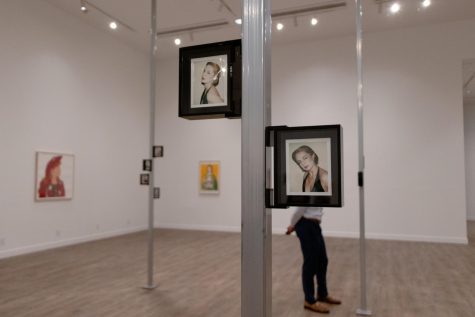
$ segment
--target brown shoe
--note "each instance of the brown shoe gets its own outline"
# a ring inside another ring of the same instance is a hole
[[[321,299],[319,297],[318,301],[323,302],[329,304],[335,305],[339,305],[343,302],[341,300],[334,298],[330,296],[325,297],[327,298]]]
[[[329,313],[330,311],[328,305],[318,301],[312,304],[311,304],[306,301],[304,301],[304,308],[318,313]]]

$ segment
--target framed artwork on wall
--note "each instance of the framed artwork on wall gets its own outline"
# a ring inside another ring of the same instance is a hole
[[[60,200],[69,200],[73,198],[74,170],[74,155],[72,154],[36,151],[36,155],[35,200],[37,201]]]
[[[242,63],[241,50],[241,40],[230,41],[187,47],[180,48],[179,53],[179,116],[188,119],[197,119],[223,117],[240,117],[241,113],[241,67]]]
[[[150,183],[150,177],[148,173],[142,173],[144,174],[140,174],[140,185],[149,185]]]
[[[199,179],[200,193],[205,194],[219,194],[220,188],[220,161],[199,161]]]
[[[268,127],[267,134],[268,143],[274,148],[273,161],[273,203],[269,202],[275,208],[293,206],[336,207],[342,207],[341,145],[341,125],[327,125],[325,126],[285,127]]]

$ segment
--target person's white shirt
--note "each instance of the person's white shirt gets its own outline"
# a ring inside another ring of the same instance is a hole
[[[297,207],[291,219],[291,226],[295,226],[296,224],[300,219],[302,217],[309,219],[313,219],[321,221],[322,220],[323,212],[323,208],[321,207]]]

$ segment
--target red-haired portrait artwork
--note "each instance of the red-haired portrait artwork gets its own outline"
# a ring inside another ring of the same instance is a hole
[[[51,197],[65,197],[65,191],[64,184],[60,177],[61,175],[61,162],[62,156],[54,156],[48,163],[45,169],[45,173],[44,177],[41,181],[38,191],[38,195],[40,198]]]
[[[73,159],[72,155],[53,153],[44,153],[39,152],[37,158],[37,179],[36,196],[38,200],[59,199],[71,199],[71,193],[67,192],[72,188],[72,173]]]

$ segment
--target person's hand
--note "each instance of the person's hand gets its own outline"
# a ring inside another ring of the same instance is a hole
[[[295,232],[295,227],[291,225],[290,224],[287,228],[286,235],[290,235],[294,230]]]

